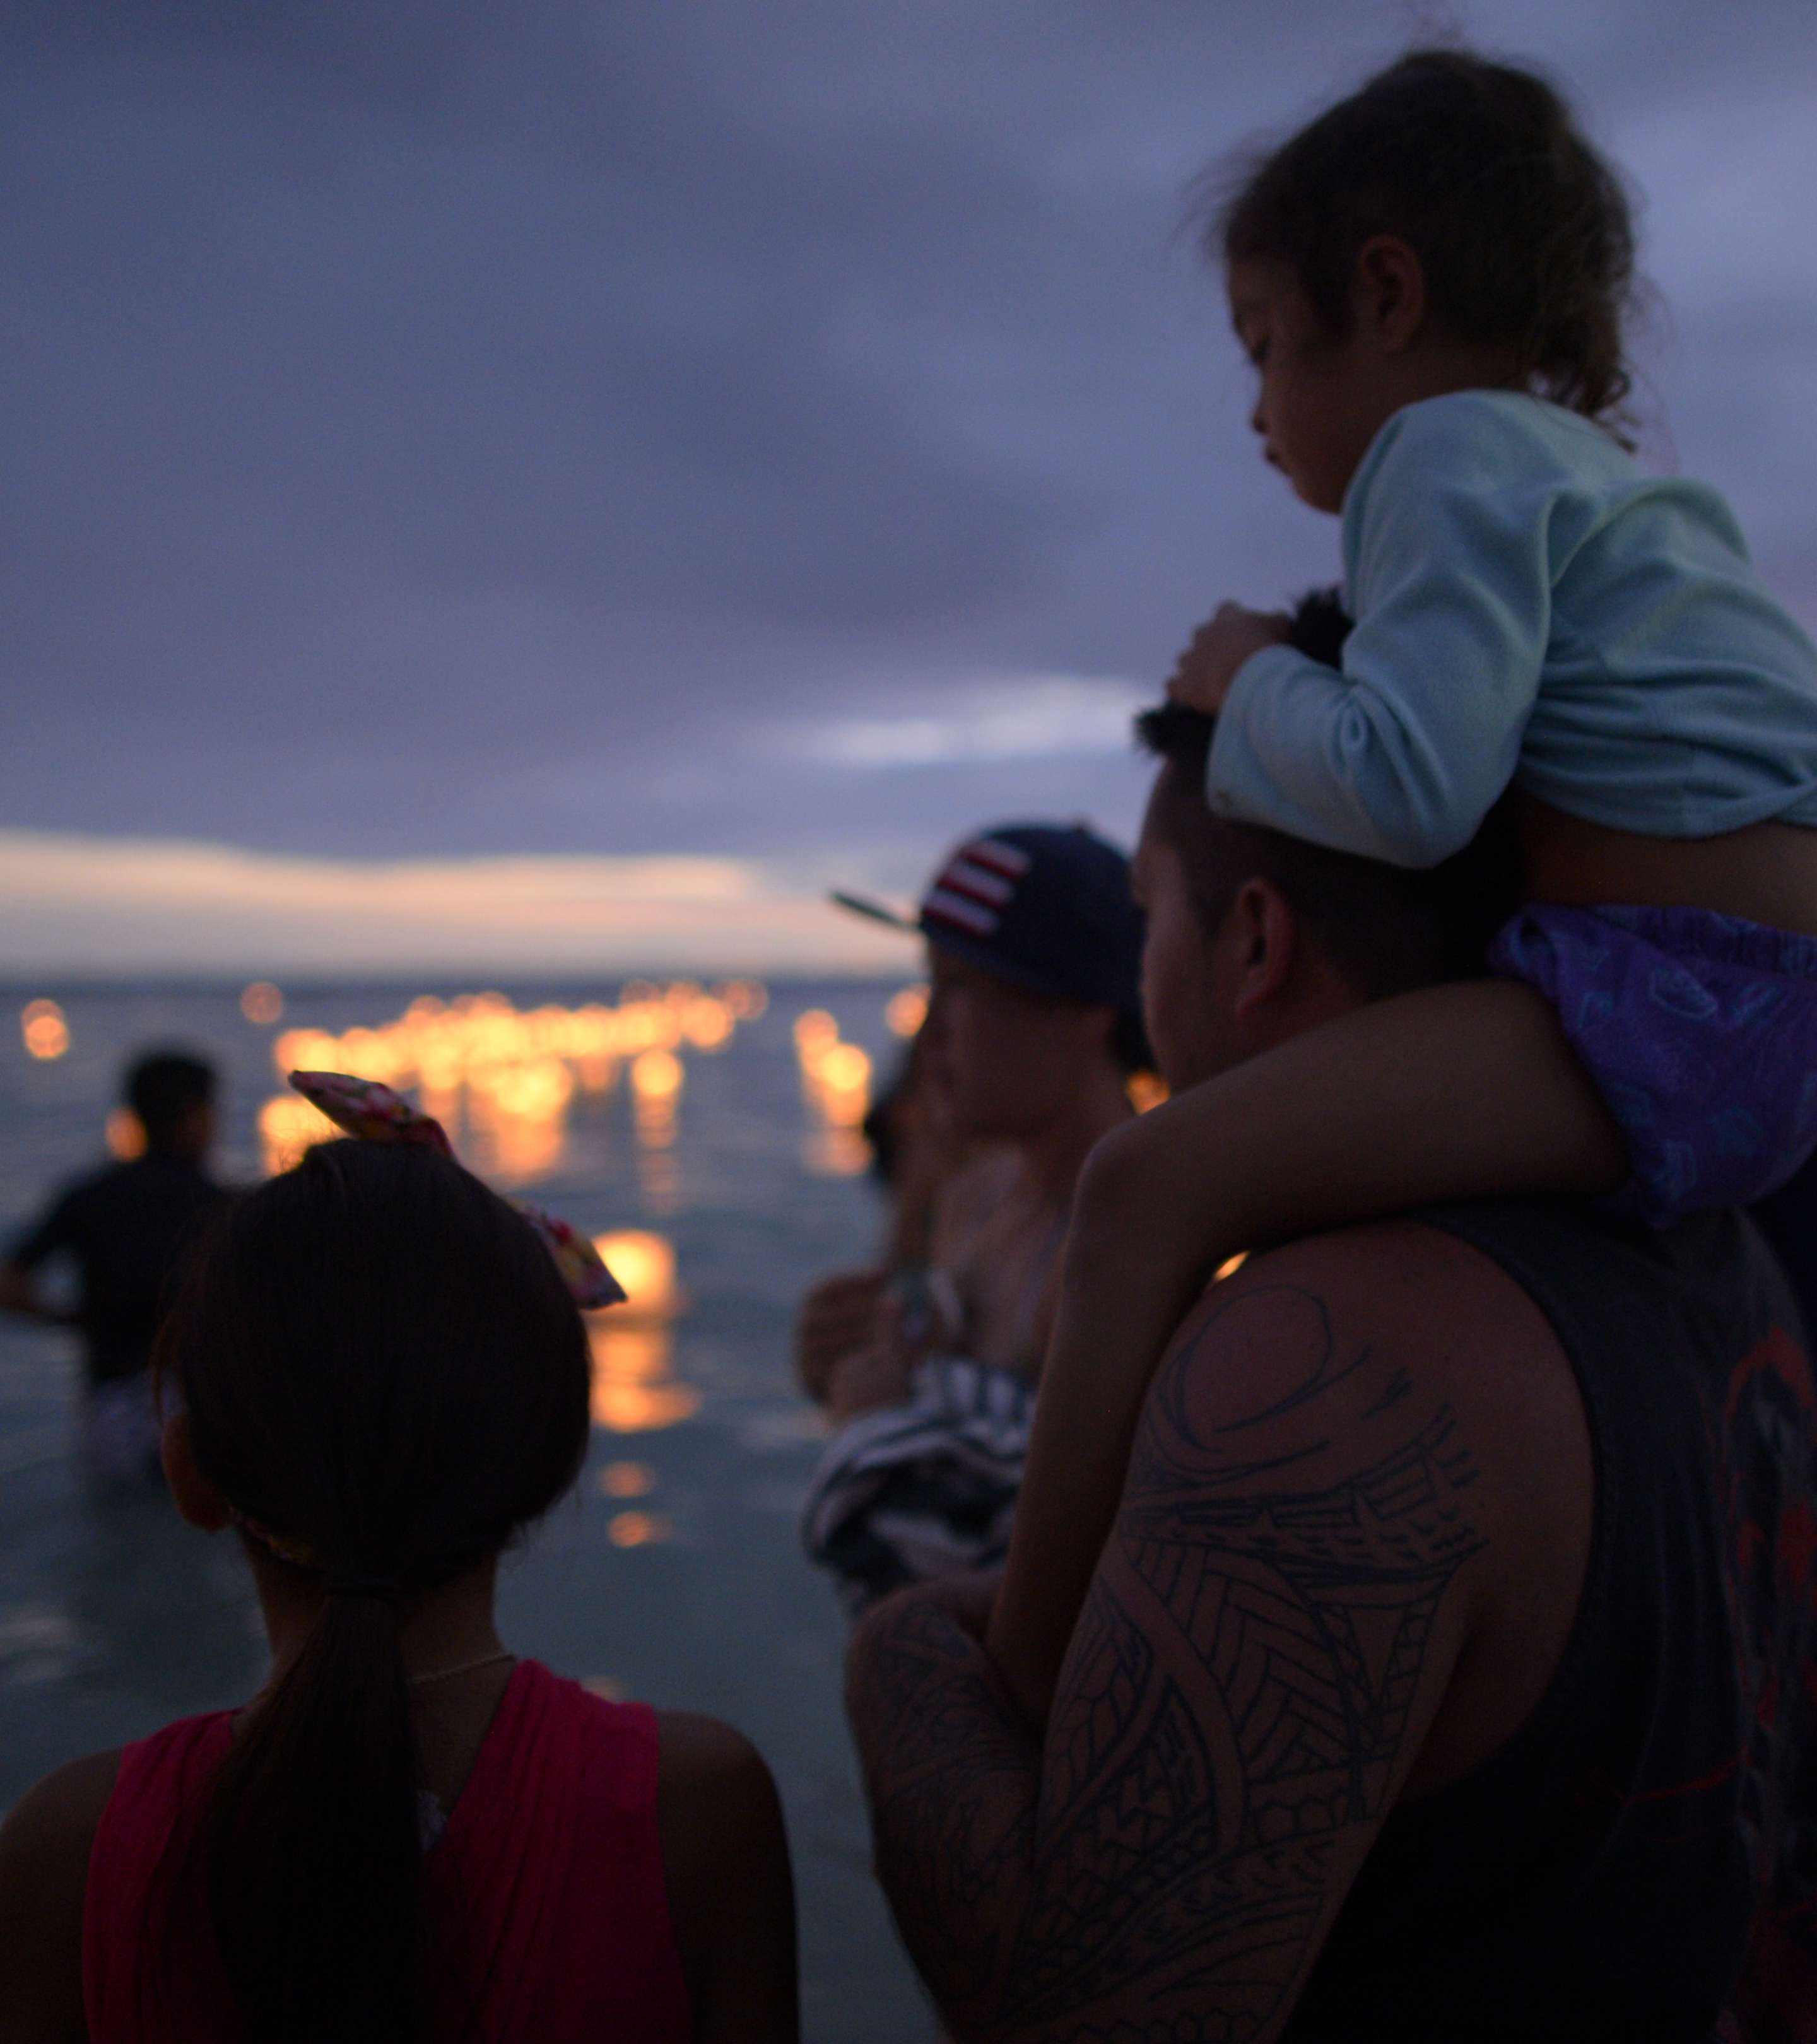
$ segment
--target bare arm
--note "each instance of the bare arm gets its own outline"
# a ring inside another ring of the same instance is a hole
[[[39,1295],[32,1270],[15,1262],[0,1262],[0,1309],[55,1325],[75,1324],[78,1316],[48,1307]]]
[[[659,1713],[661,1748],[659,1808],[666,1882],[692,2010],[694,2044],[793,2044],[799,2034],[793,1876],[782,1811],[770,1771],[756,1749],[729,1726],[690,1712]]]
[[[1434,1720],[1472,1627],[1488,1540],[1474,1509],[1477,1461],[1448,1401],[1384,1353],[1351,1304],[1354,1273],[1327,1291],[1304,1246],[1290,1281],[1267,1280],[1273,1258],[1214,1293],[1174,1347],[1147,1404],[1122,1504],[1062,1671],[1043,1746],[1028,1734],[966,1613],[941,1591],[904,1593],[866,1620],[853,1645],[848,1699],[873,1807],[878,1865],[905,1941],[955,2036],[975,2044],[1144,2036],[1267,2040],[1287,2021],[1328,1929]]]
[[[1534,1191],[1612,1190],[1628,1169],[1622,1139],[1540,996],[1524,986],[1487,981],[1432,988],[1371,1004],[1300,1034],[1118,1130],[1094,1150],[1081,1181],[1056,1322],[1001,1597],[988,1640],[1021,1709],[1040,1723],[1114,1512],[1154,1365],[1209,1273],[1239,1251],[1444,1199]]]
[[[97,1829],[117,1774],[119,1754],[114,1750],[85,1758],[60,1769],[29,1790],[0,1824],[0,2032],[10,2044],[86,2044],[82,1977],[83,1915],[89,1858]]]

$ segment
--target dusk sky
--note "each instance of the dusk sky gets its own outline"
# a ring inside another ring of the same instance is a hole
[[[1418,9],[1377,0],[689,0],[640,3],[10,0],[0,28],[4,683],[0,685],[0,971],[860,965],[912,964],[905,945],[822,906],[829,882],[911,893],[947,840],[988,820],[1085,816],[1127,841],[1146,781],[1126,728],[1195,624],[1227,595],[1266,605],[1336,571],[1336,524],[1300,509],[1259,459],[1218,285],[1178,229],[1193,172],[1245,139],[1278,132],[1435,29],[1549,67],[1642,197],[1642,262],[1663,305],[1638,336],[1649,458],[1711,478],[1731,497],[1773,587],[1817,625],[1817,33],[1809,0],[1500,0]]]

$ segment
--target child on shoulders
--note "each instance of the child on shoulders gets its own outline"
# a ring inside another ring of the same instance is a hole
[[[1015,1540],[989,1641],[1029,1715],[1041,1716],[1117,1500],[1143,1395],[1163,1347],[1205,1278],[1238,1251],[1437,1200],[1523,1193],[1613,1196],[1636,1221],[1663,1227],[1696,1209],[1758,1199],[1790,1177],[1817,1139],[1817,648],[1754,577],[1732,513],[1707,486],[1646,473],[1619,435],[1632,231],[1619,183],[1542,79],[1445,49],[1412,53],[1262,159],[1219,216],[1213,236],[1237,332],[1261,385],[1252,421],[1270,461],[1309,505],[1343,518],[1345,603],[1356,622],[1336,667],[1285,646],[1285,620],[1226,604],[1183,655],[1170,692],[1216,720],[1206,792],[1214,813],[1405,867],[1432,866],[1467,842],[1509,788],[1525,858],[1527,904],[1494,941],[1486,978],[1378,1002],[1195,1089],[1101,1143],[1082,1179]]]

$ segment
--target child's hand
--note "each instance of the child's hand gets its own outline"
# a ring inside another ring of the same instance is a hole
[[[1291,620],[1284,614],[1255,612],[1231,601],[1221,605],[1210,621],[1199,628],[1167,681],[1167,694],[1171,700],[1205,714],[1214,715],[1221,709],[1236,671],[1253,653],[1287,639]]]

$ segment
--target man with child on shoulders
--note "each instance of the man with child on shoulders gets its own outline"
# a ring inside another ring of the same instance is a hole
[[[1573,1201],[1506,1200],[1430,1211],[1274,1246],[1207,1291],[1182,1324],[1151,1387],[1119,1508],[1051,1698],[1012,1692],[984,1646],[996,1579],[972,1574],[903,1591],[862,1619],[851,1652],[848,1702],[872,1808],[877,1864],[907,1945],[956,2038],[1649,2039],[1794,2044],[1817,2037],[1817,1426],[1806,1336],[1784,1274],[1743,1216],[1716,1212],[1654,1235]],[[1170,708],[1141,720],[1159,764],[1135,865],[1147,921],[1145,1012],[1164,1078],[1184,1089],[1370,1001],[1474,970],[1504,901],[1504,866],[1485,843],[1432,875],[1411,874],[1215,817],[1203,793],[1211,720]],[[1021,1523],[1008,1562],[1026,1596],[1043,1585],[1043,1528]]]

